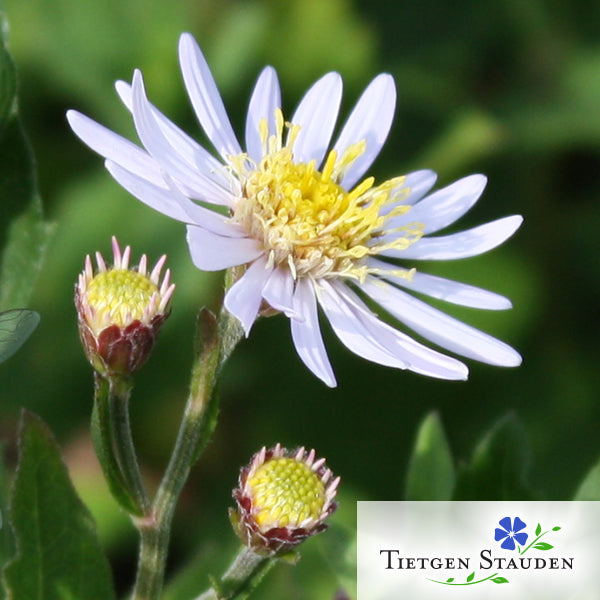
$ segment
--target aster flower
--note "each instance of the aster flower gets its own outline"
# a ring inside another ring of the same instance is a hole
[[[326,529],[325,521],[336,508],[335,497],[340,478],[335,478],[325,464],[325,459],[316,459],[315,450],[306,451],[303,447],[290,452],[278,444],[270,449],[262,448],[240,472],[239,485],[233,492],[238,508],[230,510],[230,516],[236,532],[244,544],[261,554],[269,555],[289,551],[308,537]]]
[[[216,150],[215,157],[175,125],[147,100],[141,72],[135,71],[132,83],[116,82],[117,93],[132,115],[142,148],[74,110],[67,114],[72,129],[87,145],[106,158],[106,167],[115,179],[135,197],[161,213],[187,224],[187,239],[194,264],[203,271],[242,267],[242,274],[229,289],[223,302],[248,333],[258,316],[274,309],[289,316],[294,345],[304,364],[330,387],[337,383],[323,343],[318,314],[319,305],[340,341],[357,355],[380,364],[443,379],[467,379],[468,369],[461,361],[424,345],[379,318],[386,313],[424,338],[453,353],[497,366],[518,366],[522,360],[518,353],[506,344],[451,317],[412,295],[416,293],[459,305],[490,310],[509,309],[511,301],[495,293],[419,271],[415,265],[422,260],[453,260],[481,254],[503,243],[522,224],[521,216],[509,216],[465,231],[439,236],[433,235],[454,223],[475,204],[487,183],[483,175],[471,175],[430,194],[437,175],[425,169],[378,184],[365,174],[380,150],[392,124],[396,95],[392,76],[380,73],[366,88],[334,143],[330,144],[341,101],[342,85],[339,73],[327,73],[307,91],[288,123],[284,120],[277,74],[267,66],[258,77],[248,108],[244,150],[235,135],[207,63],[191,34],[182,34],[179,46],[180,64],[187,92],[199,121]]]
[[[103,375],[128,375],[138,370],[146,361],[152,349],[160,328],[168,316],[168,305],[175,287],[170,281],[170,270],[166,271],[161,283],[161,273],[167,258],[163,255],[149,272],[146,254],[142,256],[136,268],[129,268],[131,249],[128,245],[122,252],[117,241],[113,236],[112,245],[114,261],[110,268],[100,253],[96,253],[97,272],[95,274],[90,256],[86,256],[84,271],[80,274],[75,290],[75,302],[77,310],[79,331],[86,356],[94,368]]]

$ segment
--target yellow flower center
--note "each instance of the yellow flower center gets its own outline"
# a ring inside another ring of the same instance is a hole
[[[261,529],[266,531],[274,527],[297,527],[308,518],[316,521],[320,518],[326,500],[325,487],[319,477],[304,463],[293,458],[282,457],[270,460],[257,469],[254,475],[248,479],[247,484],[252,491],[253,495],[254,518]]]
[[[143,320],[145,314],[147,314],[153,297],[158,291],[158,287],[146,276],[134,271],[119,269],[114,269],[96,274],[86,287],[86,303],[93,308],[99,321],[103,321],[107,315],[111,323],[121,327],[125,327],[135,320]]]
[[[362,264],[364,258],[390,248],[406,248],[422,236],[422,225],[416,224],[399,228],[393,242],[377,243],[377,238],[382,235],[385,222],[389,219],[406,213],[411,207],[399,204],[399,200],[410,190],[403,186],[405,177],[397,177],[374,188],[374,178],[368,177],[349,192],[339,185],[345,171],[365,150],[365,141],[353,145],[339,158],[335,149],[330,152],[321,171],[317,170],[315,162],[295,163],[293,159],[293,145],[300,127],[288,124],[290,131],[286,144],[282,147],[283,117],[276,111],[277,134],[267,137],[266,121],[261,122],[261,134],[263,141],[263,159],[252,169],[248,170],[249,159],[244,155],[233,159],[233,168],[243,183],[242,194],[235,207],[233,219],[243,225],[250,235],[263,243],[270,265],[287,265],[294,277],[310,276],[314,278],[344,276],[362,280],[369,270]],[[386,212],[383,208],[387,205],[394,205]]]

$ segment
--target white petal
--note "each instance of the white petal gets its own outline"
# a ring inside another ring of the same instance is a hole
[[[404,292],[380,280],[370,277],[360,288],[397,319],[427,339],[444,348],[466,357],[498,366],[518,366],[521,362],[521,357],[516,351],[503,342],[460,321],[434,308]]]
[[[356,314],[339,295],[335,289],[324,279],[318,282],[318,299],[334,331],[342,343],[354,353],[373,362],[402,369],[406,369],[409,365],[404,361],[391,355],[377,341],[364,326]]]
[[[175,199],[162,180],[161,187],[154,184],[134,173],[125,169],[120,165],[108,160],[104,163],[107,169],[113,177],[124,189],[151,208],[169,217],[186,223],[190,221],[188,213]],[[193,202],[188,200],[190,204]]]
[[[303,316],[303,320],[291,319],[291,330],[293,342],[297,352],[301,359],[308,368],[312,372],[327,385],[331,387],[336,387],[336,380],[326,352],[320,329],[314,285],[308,278],[301,278],[297,282],[293,300],[294,310]]]
[[[404,277],[394,275],[395,265],[374,259],[370,259],[367,266],[384,271],[376,275],[410,291],[423,294],[455,304],[474,308],[490,310],[502,310],[511,308],[513,303],[507,298],[499,294],[477,287],[417,271],[408,279]]]
[[[437,174],[433,171],[424,169],[407,174],[404,186],[409,188],[410,191],[407,197],[402,203],[406,205],[413,205],[423,198],[428,193],[435,183],[437,179]]]
[[[124,169],[120,166],[110,161],[106,161],[106,168],[121,186],[138,199],[154,209],[169,217],[186,223],[198,225],[216,234],[227,237],[247,237],[246,233],[239,225],[232,223],[227,216],[201,206],[186,197],[172,184],[166,189],[155,185]],[[163,185],[171,183],[167,180]]]
[[[392,77],[388,74],[380,74],[369,85],[361,96],[349,117],[334,147],[340,157],[344,154],[348,147],[363,140],[366,140],[366,152],[352,164],[343,177],[340,184],[347,189],[351,189],[371,165],[381,149],[390,130],[394,114],[396,98],[395,84]]]
[[[115,133],[84,115],[74,110],[69,110],[66,115],[71,127],[78,137],[93,150],[102,156],[120,165],[124,168],[157,185],[164,185],[158,164],[147,152],[129,140]]]
[[[185,33],[180,36],[179,49],[180,66],[188,95],[201,125],[218,152],[226,161],[229,156],[238,156],[242,151],[234,133],[221,97],[209,67],[201,51],[193,37],[189,33]]]
[[[201,227],[193,225],[187,225],[187,240],[194,265],[201,270],[212,271],[220,270],[248,263],[259,257],[264,251],[259,242],[251,238],[240,238],[224,237],[213,233]]]
[[[249,105],[247,116],[245,133],[246,147],[249,157],[258,163],[263,155],[263,145],[259,129],[260,122],[265,119],[267,123],[269,136],[276,134],[275,111],[281,108],[281,96],[279,84],[276,72],[272,67],[266,67],[261,73],[256,83]]]
[[[233,195],[215,183],[211,177],[189,163],[170,142],[156,120],[162,115],[153,112],[145,94],[141,72],[136,70],[133,79],[132,91],[133,105],[133,118],[140,139],[149,152],[166,172],[177,181],[183,182],[188,189],[194,190],[194,197],[209,203],[224,204],[230,206],[233,201]]]
[[[437,178],[437,174],[430,170],[420,170],[406,175],[404,181],[391,193],[390,198],[398,197],[397,200],[385,205],[381,210],[379,214],[384,215],[388,213],[397,206],[401,205],[405,206],[414,204],[420,200],[433,186]]]
[[[490,250],[501,244],[513,234],[521,224],[523,220],[521,216],[513,215],[474,228],[469,230],[445,236],[433,237],[424,237],[404,250],[391,250],[382,252],[383,255],[398,258],[410,258],[420,260],[451,260],[478,255]]]
[[[359,298],[342,283],[336,282],[332,284],[322,280],[319,299],[336,334],[347,347],[360,356],[377,363],[402,369],[409,369],[418,373],[433,377],[447,379],[466,379],[468,371],[463,363],[424,346],[380,320],[361,302]]]
[[[148,102],[148,106],[154,117],[156,124],[160,129],[169,144],[178,155],[193,169],[197,169],[227,191],[231,188],[231,179],[227,176],[224,165],[169,119],[154,105]],[[132,86],[124,81],[118,81],[114,84],[121,99],[130,112],[133,112],[133,101]]]
[[[375,338],[393,353],[400,353],[404,359],[409,362],[409,369],[415,372],[432,377],[454,380],[466,380],[468,376],[468,368],[462,362],[423,345],[400,331],[381,321],[364,303],[356,294],[347,289],[343,288],[341,283],[334,284],[345,293],[347,301],[353,305],[358,312],[360,318],[370,329]]]
[[[275,309],[283,312],[290,318],[302,319],[302,315],[298,314],[293,307],[294,281],[292,276],[288,269],[280,267],[273,270],[263,289],[263,298],[267,301],[269,305]]]
[[[459,180],[448,186],[439,190],[417,203],[405,214],[399,217],[391,219],[386,223],[386,228],[400,227],[409,223],[421,223],[425,226],[423,230],[425,234],[430,234],[449,226],[465,214],[476,202],[484,190],[487,180],[484,175],[473,175]]]
[[[187,223],[198,225],[216,234],[228,237],[237,237],[235,238],[247,237],[247,233],[241,225],[237,223],[233,223],[230,218],[226,215],[211,209],[206,208],[188,199],[178,188],[168,175],[165,175],[165,180],[173,197],[188,215]]]
[[[295,162],[309,162],[313,159],[318,167],[322,161],[329,146],[334,126],[336,122],[342,95],[342,81],[339,73],[331,72],[320,78],[306,93],[300,102],[291,120],[291,124],[301,126],[293,147],[293,154]]]
[[[262,301],[262,291],[265,283],[272,270],[266,268],[266,259],[262,256],[250,265],[242,277],[231,286],[224,299],[225,308],[240,321],[244,329],[246,336],[248,336],[251,328],[258,314]]]

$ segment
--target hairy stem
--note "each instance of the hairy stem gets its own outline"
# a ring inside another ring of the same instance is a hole
[[[217,400],[214,390],[218,373],[239,340],[242,333],[234,318],[223,311],[218,323],[212,314],[205,310],[199,313],[197,325],[197,349],[191,377],[190,391],[179,431],[167,469],[153,501],[150,514],[145,518],[136,520],[140,534],[140,549],[137,577],[133,595],[133,600],[158,600],[162,588],[172,520],[176,504],[193,465],[216,425]]]
[[[131,433],[129,413],[129,403],[132,387],[131,381],[127,378],[114,378],[109,381],[109,406],[111,427],[113,434],[115,453],[127,486],[131,491],[143,514],[147,514],[150,509],[150,501],[143,482]]]
[[[266,574],[274,565],[277,560],[273,557],[267,557],[258,555],[251,548],[243,547],[238,554],[226,572],[222,577],[218,585],[218,590],[213,587],[206,591],[194,600],[234,600],[241,595],[244,597],[254,589]]]
[[[135,453],[129,425],[128,403],[131,390],[130,383],[107,379],[95,373],[94,404],[91,429],[94,446],[105,477],[114,498],[131,516],[140,517],[149,510],[150,504],[142,482],[141,476]]]

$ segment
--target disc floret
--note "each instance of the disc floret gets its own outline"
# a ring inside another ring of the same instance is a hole
[[[406,213],[410,208],[399,201],[411,191],[404,185],[406,177],[397,177],[374,187],[374,177],[366,178],[352,189],[347,190],[339,184],[345,171],[365,152],[366,144],[364,140],[351,146],[340,157],[335,149],[330,151],[321,169],[317,168],[316,161],[295,162],[293,148],[300,127],[287,123],[289,131],[285,145],[282,143],[284,126],[283,118],[280,111],[276,111],[277,132],[267,138],[265,120],[261,122],[261,135],[263,139],[263,158],[255,165],[244,154],[233,161],[233,171],[242,184],[242,192],[235,205],[233,220],[243,226],[251,237],[261,241],[268,255],[268,265],[288,266],[294,278],[308,276],[314,279],[322,278],[347,277],[363,280],[368,271],[363,264],[366,257],[376,255],[391,248],[406,248],[422,236],[423,225],[416,223],[400,232],[392,243],[378,244],[378,239],[388,220]]]
[[[335,497],[340,478],[335,478],[325,464],[325,459],[315,459],[315,451],[302,448],[290,452],[278,445],[270,449],[264,448],[254,456],[250,464],[241,470],[238,487],[234,490],[233,495],[237,502],[237,507],[229,512],[235,529],[242,542],[260,554],[273,555],[291,550],[306,538],[326,529],[325,519],[336,509]]]

